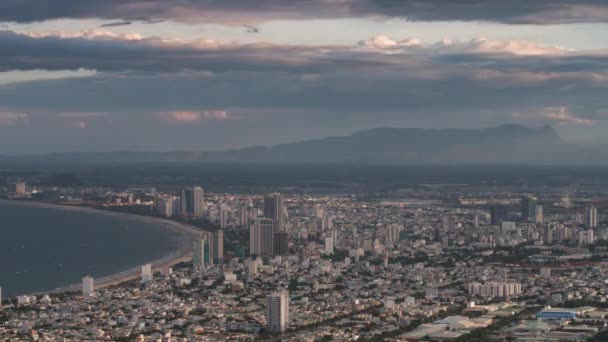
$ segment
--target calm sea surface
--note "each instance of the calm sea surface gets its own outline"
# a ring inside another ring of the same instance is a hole
[[[0,201],[0,283],[3,297],[49,290],[81,282],[82,276],[91,275],[97,278],[120,272],[163,257],[179,248],[184,239],[184,235],[170,231],[157,224],[138,221],[137,218],[108,216],[101,214],[79,212],[57,208],[41,208]]]

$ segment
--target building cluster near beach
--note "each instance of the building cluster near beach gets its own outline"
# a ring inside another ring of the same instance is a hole
[[[30,181],[11,182],[2,192],[9,198],[82,206],[165,218],[193,225],[201,231],[188,247],[193,252],[188,261],[169,265],[142,264],[136,278],[111,286],[97,286],[92,275],[83,275],[81,291],[20,296],[3,300],[0,312],[0,340],[90,340],[191,341],[246,340],[343,341],[366,340],[437,341],[583,341],[608,339],[608,228],[605,214],[608,202],[601,193],[582,191],[567,194],[542,188],[528,193],[506,188],[461,188],[456,185],[424,186],[396,191],[379,198],[373,196],[284,194],[270,191],[266,194],[205,193],[200,185],[159,191],[154,187],[126,187],[122,189],[99,187],[44,187]]]

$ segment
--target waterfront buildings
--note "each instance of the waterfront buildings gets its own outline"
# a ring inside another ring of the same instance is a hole
[[[141,266],[141,282],[144,283],[150,282],[153,279],[152,266],[151,264],[145,264]]]
[[[83,278],[82,283],[82,292],[84,296],[88,296],[94,293],[94,278],[90,277],[91,276],[87,276]]]
[[[199,186],[182,188],[180,192],[180,201],[181,205],[180,212],[183,215],[190,215],[196,217],[203,217],[204,213],[204,192],[203,188]]]
[[[8,188],[8,192],[15,195],[22,195],[26,194],[26,183],[24,182],[13,182],[15,183],[10,183]]]

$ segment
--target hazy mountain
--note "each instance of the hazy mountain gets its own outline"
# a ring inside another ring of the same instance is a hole
[[[59,154],[40,156],[38,160],[106,161],[121,162],[152,161],[179,161],[269,163],[321,163],[334,162],[399,163],[532,163],[596,163],[598,160],[588,160],[589,152],[563,141],[552,127],[530,128],[514,125],[504,125],[499,127],[484,129],[429,129],[407,128],[376,128],[355,133],[349,136],[332,137],[271,146],[259,146],[215,152],[170,152],[166,153],[144,152],[80,153]]]

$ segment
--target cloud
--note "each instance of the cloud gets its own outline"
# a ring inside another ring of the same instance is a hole
[[[397,41],[393,40],[388,37],[384,35],[377,35],[366,40],[358,42],[358,46],[367,48],[382,49],[392,49],[403,48],[416,47],[421,46],[421,41],[416,38],[412,38],[404,40]]]
[[[547,121],[561,125],[596,126],[596,121],[591,119],[583,118],[573,115],[567,107],[547,107],[540,111],[524,113],[513,113],[513,118],[536,121]]]
[[[175,111],[167,113],[165,116],[170,122],[183,123],[188,123],[206,121],[220,121],[225,120],[229,118],[229,114],[225,111],[214,110],[216,111]]]
[[[58,118],[77,119],[84,119],[95,118],[104,117],[110,115],[109,113],[97,112],[63,112],[56,115]]]
[[[463,42],[447,39],[431,44],[425,44],[417,38],[411,38],[400,40],[395,40],[383,35],[378,35],[365,40],[359,41],[357,45],[364,48],[374,49],[382,51],[401,52],[412,52],[414,48],[424,48],[435,53],[449,54],[460,53],[501,54],[508,54],[526,56],[564,55],[575,51],[555,46],[551,46],[530,41],[514,40],[505,41],[495,40],[490,40],[482,37]]]
[[[4,112],[31,113],[31,123],[0,134],[0,146],[13,140],[28,143],[21,135],[50,143],[50,148],[85,124],[88,146],[105,146],[109,149],[122,148],[137,140],[145,149],[168,148],[157,141],[157,136],[166,136],[172,148],[210,148],[228,144],[232,146],[289,141],[298,138],[346,133],[354,129],[382,126],[436,127],[489,126],[512,122],[559,123],[563,129],[591,124],[602,125],[600,109],[608,108],[608,51],[573,51],[529,42],[488,40],[424,42],[412,38],[377,36],[358,44],[328,46],[255,44],[239,44],[207,39],[192,41],[169,40],[161,37],[135,39],[104,33],[84,34],[69,38],[59,33],[38,35],[0,32],[0,68],[7,70],[59,70],[83,68],[97,72],[90,77],[22,82],[0,87],[0,103]],[[111,139],[106,136],[135,137]],[[532,113],[525,117],[512,113]]]
[[[142,39],[138,34],[119,35],[102,30],[94,30],[80,33],[34,33],[22,34],[9,31],[0,31],[0,71],[41,69],[48,70],[68,70],[85,69],[110,72],[133,71],[161,72],[196,71],[207,71],[218,72],[243,70],[268,71],[317,71],[326,70],[337,67],[323,58],[314,58],[314,56],[323,57],[321,47],[289,46],[266,44],[246,44],[224,43],[215,40],[203,39],[192,41],[171,40],[159,37]],[[364,65],[369,61],[342,60],[343,67],[350,67],[354,63]]]
[[[70,78],[87,77],[95,76],[96,72],[92,70],[79,69],[75,70],[57,70],[53,71],[34,69],[32,70],[17,70],[0,72],[0,86],[14,83],[43,80],[62,79]]]
[[[113,40],[136,41],[144,39],[139,33],[117,33],[101,28],[96,28],[87,30],[75,32],[52,31],[48,32],[26,32],[22,34],[32,38],[45,38],[74,39],[80,38],[90,40],[102,40],[104,39]]]
[[[239,25],[243,22],[257,22],[273,20],[296,19],[343,18],[363,17],[398,18],[420,21],[491,21],[515,24],[526,23],[538,24],[584,22],[606,22],[608,18],[608,4],[603,0],[477,0],[473,2],[464,0],[310,0],[305,1],[299,0],[288,1],[282,0],[183,0],[178,2],[162,0],[54,0],[52,6],[41,6],[38,0],[9,0],[0,2],[0,21],[19,22],[32,22],[52,19],[69,18],[81,19],[96,18],[112,20],[143,21],[168,20],[188,22],[203,22],[226,23]]]
[[[30,122],[30,116],[28,113],[10,112],[6,112],[0,111],[0,126],[7,126],[28,125]]]

